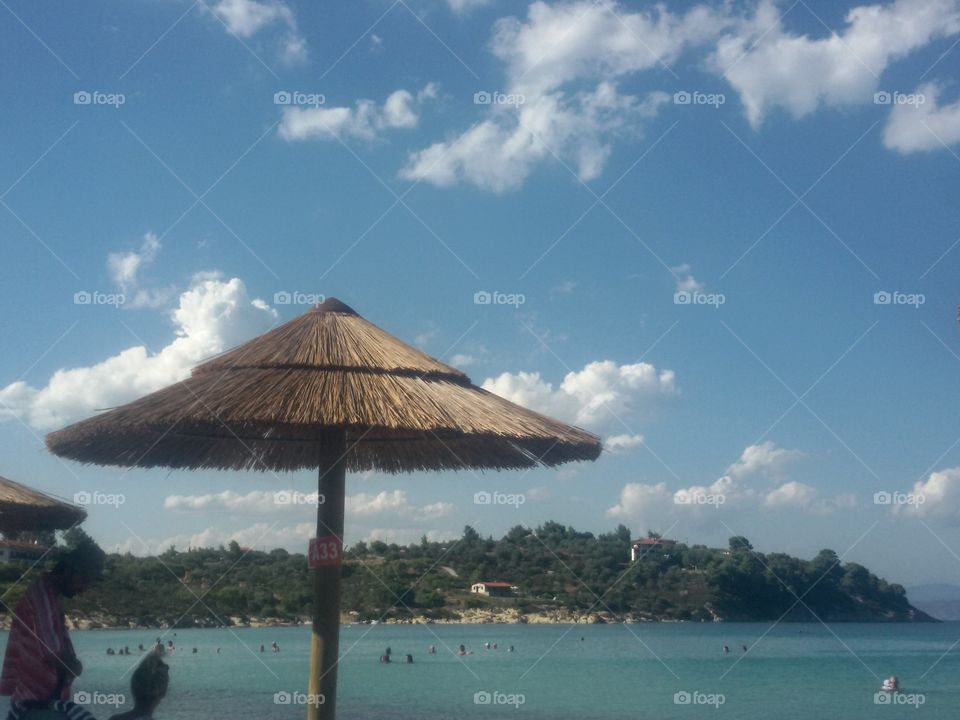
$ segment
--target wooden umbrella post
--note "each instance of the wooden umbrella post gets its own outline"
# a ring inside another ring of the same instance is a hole
[[[333,434],[329,442],[324,442],[324,458],[320,466],[319,475],[316,537],[310,545],[310,563],[313,568],[313,616],[310,671],[308,687],[307,720],[334,720],[336,713],[337,669],[339,657],[340,603],[342,542],[344,523],[346,452],[346,432],[342,430]]]

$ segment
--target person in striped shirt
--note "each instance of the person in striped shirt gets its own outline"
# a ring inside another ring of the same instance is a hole
[[[31,705],[52,701],[69,701],[72,681],[82,673],[82,666],[74,651],[65,623],[61,599],[73,597],[87,589],[92,582],[102,576],[105,555],[91,539],[85,539],[73,548],[62,553],[52,571],[43,573],[32,582],[15,608],[0,679],[0,695],[9,696],[13,705]]]

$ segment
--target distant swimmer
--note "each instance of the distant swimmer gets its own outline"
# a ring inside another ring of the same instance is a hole
[[[216,653],[219,654],[221,653],[221,648],[218,647],[216,650]]]
[[[142,653],[145,649],[143,644],[142,643],[138,645],[138,650]]]
[[[198,651],[197,647],[193,647],[192,650],[192,654],[197,654],[198,652]]]
[[[900,690],[898,678],[894,675],[884,680],[882,684],[881,690],[882,692],[895,693],[899,692]]]
[[[728,645],[724,644],[723,647],[723,653],[725,654],[729,654],[730,651]]]
[[[492,647],[494,650],[498,649],[498,645],[495,641],[492,645]]]
[[[413,658],[412,654],[406,654],[404,660],[405,664],[412,664],[413,662]]]
[[[490,644],[489,642],[485,642],[484,644],[484,648],[486,649],[490,649]]]
[[[392,650],[389,646],[385,649],[385,653],[388,657],[389,656],[392,654]]]
[[[745,653],[749,652],[748,651],[748,649],[746,645],[742,645],[742,651]]]
[[[264,653],[265,651],[265,645],[261,643],[259,647],[259,651],[260,653]]]
[[[276,653],[280,653],[280,648],[277,642],[275,641],[274,641],[271,646],[272,652]]]
[[[379,662],[382,663],[389,663],[391,662],[390,655],[388,654],[384,654],[379,657]]]
[[[434,645],[430,645],[428,649],[428,654],[436,654],[436,648]]]
[[[108,647],[106,650],[106,654],[109,655],[115,655],[115,650],[114,652],[113,648]]]
[[[508,646],[507,652],[511,652],[510,653],[514,652],[514,647],[515,646],[512,645]]]

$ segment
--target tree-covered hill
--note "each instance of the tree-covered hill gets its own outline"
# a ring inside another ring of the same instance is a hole
[[[460,539],[444,543],[426,541],[405,546],[360,542],[346,550],[343,571],[343,607],[346,621],[424,619],[520,622],[651,620],[811,621],[931,621],[930,617],[910,606],[903,587],[878,578],[861,565],[842,562],[832,550],[824,550],[808,561],[780,553],[759,554],[744,537],[731,538],[728,548],[666,543],[648,550],[634,562],[630,561],[631,532],[624,526],[598,536],[550,521],[534,529],[517,526],[500,539],[484,538],[468,526]],[[105,580],[67,604],[67,612],[82,625],[178,626],[309,621],[311,595],[306,556],[279,549],[268,552],[250,551],[233,544],[215,549],[169,550],[157,557],[108,554]],[[11,564],[0,566],[0,594],[11,609],[36,568],[21,580],[25,567]],[[519,589],[512,597],[494,598],[471,594],[470,585],[479,581],[507,581]]]

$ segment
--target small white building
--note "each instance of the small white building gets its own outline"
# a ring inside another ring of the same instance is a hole
[[[518,587],[506,582],[479,582],[471,585],[471,593],[495,597],[504,597],[514,595],[518,592]]]
[[[677,541],[664,538],[648,538],[633,541],[631,544],[631,561],[635,562],[642,557],[667,552],[672,549]]]

